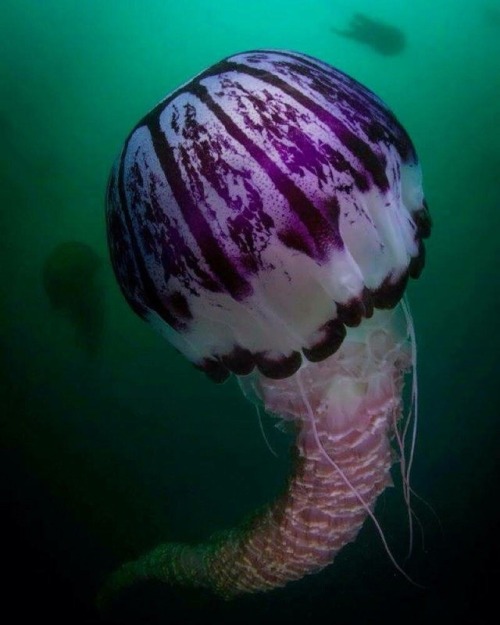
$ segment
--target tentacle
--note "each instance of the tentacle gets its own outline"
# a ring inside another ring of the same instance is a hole
[[[267,410],[295,423],[297,431],[292,471],[282,495],[272,504],[236,529],[220,533],[207,542],[196,546],[167,543],[156,548],[138,560],[122,567],[111,579],[106,592],[113,592],[141,579],[156,579],[169,583],[208,588],[226,599],[242,593],[270,590],[318,571],[331,563],[340,549],[355,538],[367,516],[372,516],[377,496],[391,483],[390,470],[393,459],[390,442],[393,426],[401,418],[403,374],[409,362],[406,339],[397,334],[393,312],[376,313],[373,321],[362,331],[353,329],[336,355],[320,363],[309,363],[292,376],[283,380],[272,380],[256,372],[251,385],[262,400]],[[396,568],[400,569],[384,542]]]
[[[315,443],[311,424],[304,420],[301,424],[295,454],[294,470],[284,493],[269,507],[238,529],[219,534],[212,540],[200,546],[181,545],[169,543],[160,546],[134,562],[126,564],[113,575],[106,592],[115,592],[139,580],[156,579],[164,582],[192,586],[206,587],[225,598],[248,592],[263,591],[278,587],[321,569],[329,564],[344,545],[354,540],[375,500],[390,482],[389,475],[391,456],[387,438],[387,417],[384,410],[374,414],[370,421],[372,434],[369,442],[361,431],[354,440],[352,432],[335,440],[336,449],[328,451],[337,461],[340,471],[334,468]],[[361,495],[363,502],[353,493],[353,489]]]

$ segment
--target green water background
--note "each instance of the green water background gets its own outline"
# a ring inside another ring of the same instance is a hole
[[[132,592],[112,617],[123,622],[254,622],[286,618],[291,623],[326,617],[334,623],[409,623],[452,617],[455,623],[487,623],[486,608],[496,601],[493,579],[499,568],[499,379],[498,350],[500,182],[500,2],[492,0],[389,1],[259,0],[251,2],[54,0],[3,0],[0,27],[0,162],[0,328],[2,480],[4,607],[12,606],[20,619],[32,608],[56,622],[100,622],[91,603],[101,580],[117,564],[164,540],[200,541],[214,531],[231,525],[278,493],[287,471],[287,438],[264,419],[265,432],[280,456],[276,460],[264,443],[253,406],[244,401],[234,380],[218,387],[197,372],[129,311],[116,285],[107,258],[103,213],[103,196],[109,168],[131,126],[165,94],[208,65],[236,51],[266,47],[296,49],[321,58],[363,81],[388,103],[413,137],[423,165],[425,188],[434,223],[426,270],[408,289],[418,336],[420,419],[413,488],[433,506],[439,522],[424,504],[416,504],[426,544],[418,537],[406,571],[427,588],[412,587],[392,568],[372,524],[366,523],[356,543],[346,548],[326,571],[280,591],[223,604],[207,597],[154,586]],[[75,239],[89,244],[104,261],[100,277],[105,317],[104,335],[98,354],[91,358],[75,340],[73,326],[51,307],[41,280],[42,265],[56,244]],[[408,43],[400,54],[384,55],[332,31],[345,28],[356,10],[404,30]],[[391,489],[379,502],[376,513],[398,558],[403,561],[407,536],[401,490]]]

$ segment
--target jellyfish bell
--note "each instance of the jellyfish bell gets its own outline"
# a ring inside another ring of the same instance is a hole
[[[266,410],[294,423],[296,434],[293,469],[283,494],[242,528],[222,533],[198,546],[166,543],[116,571],[103,594],[108,595],[140,579],[150,579],[208,588],[224,597],[275,588],[329,565],[341,547],[353,540],[390,479],[391,445],[401,418],[403,377],[412,364],[409,311],[399,305],[409,277],[418,277],[424,265],[424,238],[430,234],[430,220],[423,195],[418,157],[406,132],[380,99],[352,78],[317,59],[295,52],[259,50],[227,57],[169,95],[135,126],[112,170],[107,193],[107,226],[111,259],[118,282],[131,307],[162,334],[197,367],[219,383],[234,372],[246,394],[261,400]]]

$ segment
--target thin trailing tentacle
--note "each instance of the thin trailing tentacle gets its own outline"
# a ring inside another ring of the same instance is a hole
[[[339,474],[344,482],[357,498],[374,524],[383,544],[385,550],[394,567],[412,584],[419,586],[406,572],[398,563],[388,545],[385,535],[381,526],[374,513],[360,493],[351,483],[343,471],[331,457],[325,449],[319,437],[315,424],[316,420],[305,392],[303,386],[299,371],[297,377],[300,390],[308,414],[312,424],[314,436],[317,445],[323,455]]]
[[[255,406],[258,418],[259,428],[266,445],[270,452],[274,457],[278,458],[278,454],[276,452],[272,447],[265,432],[262,421],[259,405],[257,403]]]

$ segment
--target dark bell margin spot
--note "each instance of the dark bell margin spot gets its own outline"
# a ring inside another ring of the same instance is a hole
[[[255,362],[251,352],[243,348],[236,346],[230,353],[222,357],[221,359],[224,365],[232,372],[238,375],[246,375],[252,372],[255,366]]]
[[[417,234],[419,238],[427,238],[431,235],[432,221],[427,204],[424,199],[422,208],[412,215],[412,218],[417,228]]]
[[[192,314],[190,310],[189,305],[185,296],[179,291],[175,291],[167,296],[165,303],[167,308],[178,317],[189,320],[192,319]]]
[[[229,377],[230,373],[228,370],[220,361],[212,359],[204,359],[201,364],[194,364],[195,368],[201,370],[213,381],[217,383],[222,383]]]
[[[319,362],[330,356],[338,350],[344,339],[346,334],[346,329],[343,323],[338,319],[334,319],[323,325],[319,330],[323,335],[323,338],[316,344],[309,348],[303,348],[302,352],[310,362]]]
[[[373,315],[373,308],[374,304],[369,290],[365,287],[359,298],[355,298],[344,304],[337,303],[337,319],[341,322],[349,327],[357,327],[361,322],[364,317],[369,318]]]
[[[390,309],[394,308],[403,296],[408,280],[408,271],[395,283],[391,285],[390,277],[386,278],[378,289],[371,292],[372,300],[375,307],[379,309]]]
[[[254,358],[259,371],[265,376],[272,379],[284,379],[294,374],[300,367],[302,362],[302,358],[300,352],[294,351],[288,356],[281,356],[272,358],[264,352],[254,354]]]
[[[415,279],[419,277],[425,265],[425,261],[426,255],[425,246],[422,240],[418,242],[419,250],[417,256],[413,257],[410,262],[409,267],[409,276]]]

